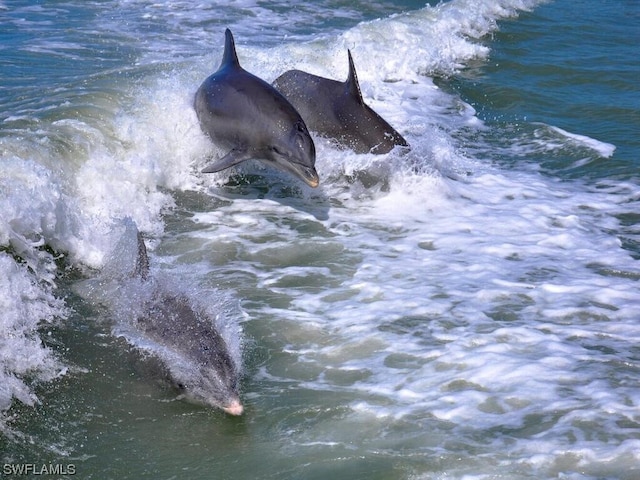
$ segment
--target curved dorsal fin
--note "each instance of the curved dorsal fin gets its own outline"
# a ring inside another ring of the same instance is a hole
[[[347,78],[345,90],[347,94],[355,99],[360,103],[364,103],[360,89],[354,64],[350,50],[348,50],[349,70],[348,78]]]
[[[225,31],[225,45],[224,52],[220,68],[229,67],[240,67],[235,48],[235,44],[233,34],[228,27]]]
[[[139,231],[137,233],[137,237],[138,253],[135,266],[134,275],[139,277],[143,280],[147,280],[149,275],[149,261],[146,248],[143,237]]]

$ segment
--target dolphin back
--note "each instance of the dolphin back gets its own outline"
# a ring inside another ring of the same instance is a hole
[[[284,73],[275,80],[273,84],[297,109],[310,129],[335,140],[341,145],[351,149],[357,153],[369,153],[380,154],[390,152],[396,145],[408,147],[408,142],[385,120],[364,102],[358,80],[354,62],[350,51],[348,51],[349,71],[346,81],[342,82],[314,75],[298,70],[291,70]]]

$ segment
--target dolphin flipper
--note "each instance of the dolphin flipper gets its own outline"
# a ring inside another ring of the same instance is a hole
[[[238,149],[232,149],[231,151],[221,158],[211,163],[200,172],[205,173],[215,173],[236,165],[242,162],[251,158],[251,157],[246,150]]]

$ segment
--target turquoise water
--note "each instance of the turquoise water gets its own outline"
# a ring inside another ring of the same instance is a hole
[[[453,0],[446,2],[310,2],[292,7],[289,2],[244,0],[231,5],[184,2],[0,2],[0,331],[0,478],[19,478],[19,466],[72,465],[76,478],[356,478],[379,479],[509,478],[632,479],[640,475],[640,421],[639,170],[640,93],[637,85],[640,6],[635,2],[583,1]],[[199,173],[210,155],[223,154],[201,132],[191,105],[194,92],[220,62],[225,27],[234,31],[241,65],[269,82],[291,67],[342,80],[347,73],[346,48],[352,51],[365,100],[400,132],[412,146],[410,154],[356,155],[315,135],[321,186],[314,190],[254,162],[213,176]],[[140,351],[151,348],[143,338],[126,336],[127,308],[140,292],[122,290],[133,260],[122,249],[128,219],[135,221],[148,243],[153,277],[207,305],[243,362],[241,395],[246,412],[239,418],[186,402],[152,375]],[[84,288],[102,280],[101,291]]]

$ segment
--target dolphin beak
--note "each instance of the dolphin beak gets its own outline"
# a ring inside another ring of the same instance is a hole
[[[320,182],[319,176],[317,172],[314,167],[306,168],[304,167],[297,172],[299,175],[310,187],[315,188],[319,185],[319,180]]]
[[[319,176],[313,164],[315,163],[315,155],[310,159],[303,158],[302,161],[291,155],[285,155],[279,154],[277,155],[272,155],[269,159],[272,163],[272,165],[283,171],[290,173],[302,180],[310,186],[314,188],[318,186],[320,181]]]
[[[236,416],[240,416],[243,412],[244,409],[242,405],[239,400],[233,400],[230,404],[223,408],[223,412],[224,411],[228,414]]]
[[[305,178],[306,183],[313,188],[314,188],[318,187],[319,183],[319,178],[316,174],[316,176],[312,178]]]

